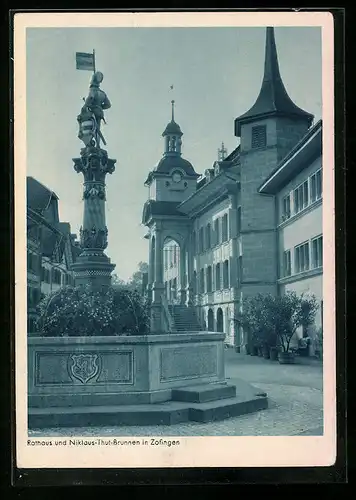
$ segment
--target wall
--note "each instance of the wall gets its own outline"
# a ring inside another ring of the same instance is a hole
[[[66,407],[150,403],[171,400],[171,388],[224,381],[224,367],[223,336],[215,333],[193,332],[184,334],[174,333],[166,335],[95,337],[29,337],[28,342],[28,385],[29,407],[44,407],[59,406]]]
[[[182,180],[178,183],[173,183],[171,175],[160,176],[155,178],[152,183],[152,187],[150,187],[150,195],[151,199],[163,201],[175,201],[180,202],[192,195],[196,190],[196,179],[187,176],[184,171],[176,168],[174,168],[171,172],[179,171],[183,176]]]
[[[316,237],[322,235],[323,229],[322,204],[322,198],[306,207],[302,211],[279,224],[278,228],[279,254],[279,289],[281,294],[287,291],[294,291],[298,294],[309,292],[315,295],[319,303],[319,309],[316,316],[315,323],[316,328],[320,327],[322,323],[321,312],[322,312],[321,305],[323,296],[322,281],[323,267],[315,268],[312,267],[312,249],[311,240]],[[281,220],[282,210],[281,211],[283,197],[285,196],[307,179],[322,166],[321,156],[296,176],[279,192],[276,198],[278,209],[279,221]],[[296,246],[308,241],[309,243],[309,260],[310,266],[308,270],[296,274],[295,267],[295,254],[294,250]],[[283,277],[283,253],[287,250],[291,250],[291,276],[287,277]]]

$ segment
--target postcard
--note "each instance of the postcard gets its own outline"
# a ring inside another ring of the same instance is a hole
[[[16,13],[14,19],[14,109],[15,255],[16,459],[18,468],[287,467],[334,465],[336,457],[336,383],[335,298],[333,16],[326,12],[235,12]]]

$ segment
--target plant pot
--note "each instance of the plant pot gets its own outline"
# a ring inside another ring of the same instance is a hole
[[[289,352],[283,351],[282,351],[278,353],[278,360],[280,364],[293,364],[295,361],[295,356],[293,352],[287,351]]]
[[[278,349],[275,347],[271,347],[270,350],[270,358],[272,361],[276,361],[278,358]]]
[[[269,359],[270,357],[270,350],[267,346],[262,349],[264,359]]]
[[[257,346],[253,346],[251,349],[250,354],[252,356],[258,356],[258,348]]]
[[[262,347],[258,347],[258,356],[261,357],[263,356],[263,351]]]
[[[246,345],[245,346],[245,353],[246,355],[250,355],[250,346]]]
[[[235,352],[237,353],[241,353],[239,352],[241,351],[240,346],[236,346],[235,348]]]

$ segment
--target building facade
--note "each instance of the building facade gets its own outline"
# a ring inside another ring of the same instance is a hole
[[[58,211],[58,199],[57,195],[32,177],[27,177],[27,296],[28,318],[28,332],[33,332],[35,328],[35,322],[37,318],[36,308],[41,298],[67,284],[75,284],[71,266],[79,252],[79,248],[76,243],[76,237],[71,233],[69,224],[60,222]]]
[[[259,190],[260,194],[274,195],[275,199],[277,215],[278,269],[278,284],[279,292],[294,291],[299,294],[310,293],[317,297],[319,301],[319,307],[315,320],[314,329],[322,328],[323,298],[323,245],[322,200],[323,189],[322,178],[322,124],[320,120],[305,136],[287,156],[272,175],[263,183]]]
[[[288,290],[314,293],[322,304],[322,171],[321,121],[314,125],[314,117],[294,104],[288,95],[280,75],[273,28],[267,28],[266,35],[264,76],[260,92],[254,105],[234,122],[234,132],[240,144],[227,156],[225,148],[221,148],[218,160],[200,176],[195,171],[193,165],[182,157],[181,149],[183,133],[174,119],[174,113],[163,134],[165,145],[163,158],[149,174],[146,183],[149,189],[149,196],[143,210],[143,222],[148,228],[150,258],[149,263],[148,289],[158,310],[163,299],[196,308],[202,329],[226,332],[226,344],[243,349],[248,341],[234,319],[243,308],[244,299],[259,293],[283,293]],[[321,324],[320,311],[316,323]]]

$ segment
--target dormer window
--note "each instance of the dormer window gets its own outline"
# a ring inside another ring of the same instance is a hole
[[[251,145],[252,149],[254,149],[266,147],[267,138],[266,135],[266,125],[261,125],[253,127],[252,128],[252,138]]]

